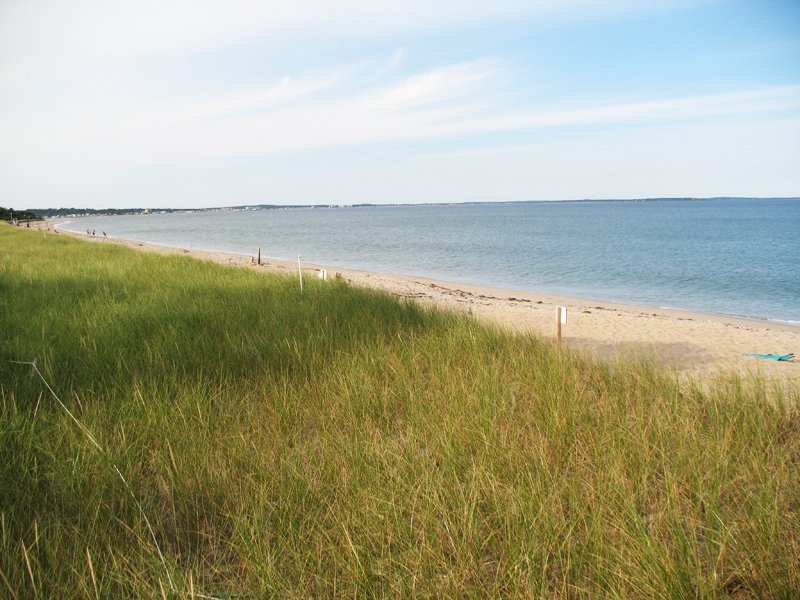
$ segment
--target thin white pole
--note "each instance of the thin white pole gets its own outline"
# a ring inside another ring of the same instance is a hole
[[[303,279],[301,261],[302,256],[298,255],[298,268],[299,276],[300,290],[302,294],[303,288]]]

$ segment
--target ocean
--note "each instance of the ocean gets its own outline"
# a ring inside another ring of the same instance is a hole
[[[327,265],[572,296],[582,298],[771,320],[800,325],[800,199],[716,199],[704,200],[578,201],[272,209],[95,217],[66,220],[58,227],[80,233],[92,228],[109,236],[178,247],[254,255],[259,245],[263,257],[294,260],[301,254],[304,261]]]

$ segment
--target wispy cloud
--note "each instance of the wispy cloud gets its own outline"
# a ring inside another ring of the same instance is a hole
[[[536,46],[517,52],[530,33],[566,22],[570,25],[696,7],[690,0],[614,1],[600,6],[588,0],[500,0],[490,3],[479,0],[369,2],[365,0],[272,2],[188,0],[111,3],[101,0],[7,0],[0,5],[0,192],[41,194],[50,179],[75,194],[128,173],[168,172],[175,165],[272,161],[324,152],[333,157],[345,149],[363,157],[349,166],[352,178],[376,145],[392,146],[396,157],[417,146],[417,157],[473,158],[501,137],[509,141],[495,152],[527,157],[532,142],[559,134],[602,130],[604,143],[613,144],[619,130],[708,121],[727,123],[800,111],[800,86],[777,77],[710,84],[702,88],[658,86],[594,93],[591,86],[567,93],[560,88],[561,63],[547,64],[548,52]],[[515,26],[517,39],[506,48],[501,28]],[[472,45],[475,32],[492,43]],[[571,157],[561,154],[559,160],[569,165]]]
[[[800,85],[752,89],[744,91],[676,97],[653,100],[561,109],[526,110],[491,116],[475,121],[470,125],[472,132],[505,131],[523,129],[535,129],[633,123],[648,123],[708,117],[721,117],[738,114],[757,114],[788,110],[797,110],[800,106]]]
[[[398,48],[394,53],[391,59],[389,64],[389,68],[393,68],[397,66],[402,62],[405,57],[405,52],[403,48]]]
[[[800,86],[765,88],[729,93],[698,95],[645,101],[556,109],[548,107],[497,107],[492,92],[502,71],[488,61],[449,65],[393,79],[356,94],[348,93],[349,78],[340,75],[300,78],[287,76],[262,90],[224,95],[125,120],[113,116],[107,121],[90,114],[63,124],[51,123],[35,135],[30,131],[14,152],[62,152],[69,148],[77,155],[97,155],[96,162],[108,161],[118,165],[153,164],[228,157],[271,156],[310,150],[382,143],[423,141],[508,132],[534,132],[545,129],[630,124],[648,124],[733,115],[756,115],[796,109],[800,104]]]
[[[302,101],[329,91],[344,81],[345,75],[339,71],[325,75],[313,77],[302,77],[284,76],[277,82],[263,89],[224,95],[209,101],[196,104],[190,104],[166,114],[155,114],[135,126],[162,126],[183,123],[195,124],[206,121],[272,111],[289,103]]]
[[[488,3],[482,0],[396,1],[342,0],[335,2],[315,0],[169,0],[139,0],[135,2],[109,2],[105,0],[71,0],[63,3],[46,0],[5,0],[0,6],[0,75],[7,89],[38,82],[61,71],[83,65],[121,60],[156,59],[166,53],[176,57],[207,54],[216,49],[255,44],[262,47],[291,51],[293,45],[310,43],[335,45],[340,40],[378,40],[437,32],[465,30],[477,27],[522,20],[532,23],[566,17],[588,19],[665,10],[685,4],[689,0],[654,0],[644,3],[633,0],[613,0],[600,6],[589,0],[496,0]],[[402,60],[402,50],[393,59]]]
[[[213,156],[291,152],[299,150],[413,137],[433,121],[456,113],[481,90],[480,82],[491,76],[491,69],[484,62],[448,66],[388,81],[360,93],[349,93],[348,65],[328,75],[302,78],[286,76],[264,89],[225,95],[174,106],[166,110],[132,114],[129,118],[120,118],[123,107],[105,117],[92,111],[81,112],[66,120],[45,121],[46,126],[38,128],[26,124],[13,151],[62,151],[68,147],[87,150],[111,145],[127,147],[126,159],[134,161],[188,160]],[[141,156],[136,155],[136,148],[141,149]]]
[[[491,65],[484,62],[466,64],[450,65],[411,76],[363,99],[356,102],[375,111],[384,112],[417,109],[439,103],[457,100],[472,92],[478,91],[481,84],[492,75]]]
[[[257,106],[258,96],[244,99],[235,98],[209,109],[204,107],[181,113],[171,122],[155,119],[159,127],[179,127],[184,124],[193,131],[177,131],[169,136],[175,143],[160,142],[155,145],[172,150],[155,154],[161,160],[170,160],[177,155],[181,159],[244,154],[274,154],[353,145],[422,140],[501,132],[624,124],[644,125],[672,121],[733,115],[757,115],[795,109],[800,105],[800,86],[761,89],[735,93],[695,96],[563,110],[530,110],[515,112],[486,114],[486,101],[477,93],[476,86],[491,75],[481,65],[460,65],[419,74],[397,82],[380,91],[338,100],[325,98],[301,107],[280,107],[271,111],[262,103],[263,112],[236,116],[243,107]],[[155,158],[149,150],[145,155]]]

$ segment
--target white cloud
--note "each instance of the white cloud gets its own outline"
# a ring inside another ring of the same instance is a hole
[[[443,67],[397,80],[379,89],[342,97],[320,94],[347,84],[346,66],[338,74],[304,78],[284,77],[266,89],[218,96],[212,99],[170,107],[166,110],[140,114],[133,108],[117,107],[106,115],[93,110],[80,111],[65,119],[45,119],[36,126],[34,113],[12,136],[17,140],[8,153],[62,152],[67,151],[104,154],[98,160],[110,160],[115,153],[102,152],[101,147],[125,147],[119,158],[135,163],[193,159],[254,153],[275,153],[413,137],[436,121],[452,114],[477,91],[479,82],[491,76],[491,70],[485,62]]]
[[[298,171],[271,169],[267,161],[264,172],[231,183],[240,197],[274,199],[296,202],[441,202],[585,198],[637,198],[651,196],[706,196],[729,195],[776,196],[797,194],[798,176],[796,167],[800,158],[800,122],[782,118],[764,122],[751,122],[734,125],[685,123],[616,132],[611,138],[578,131],[575,136],[547,142],[495,147],[482,151],[408,155],[403,159],[364,159],[357,170],[358,187],[352,185],[353,173],[336,165],[316,167],[314,178],[301,178]]]
[[[0,192],[27,198],[45,198],[32,204],[49,205],[47,189],[74,196],[95,189],[113,190],[114,182],[131,174],[173,169],[179,180],[183,165],[274,159],[306,152],[357,149],[366,156],[370,145],[393,144],[402,151],[403,145],[463,139],[461,154],[440,155],[433,161],[455,172],[469,164],[470,178],[484,171],[478,158],[487,158],[501,177],[513,177],[498,156],[520,168],[512,175],[522,182],[525,160],[536,160],[556,173],[571,152],[582,157],[586,152],[554,142],[551,160],[540,147],[525,146],[474,155],[486,135],[523,134],[532,140],[546,130],[580,131],[587,127],[611,129],[619,125],[639,127],[779,114],[800,109],[800,86],[761,87],[717,94],[689,94],[630,102],[548,104],[528,98],[512,103],[502,92],[514,88],[514,74],[500,58],[432,63],[405,45],[415,36],[468,30],[492,23],[526,19],[532,23],[570,17],[586,18],[667,9],[684,0],[647,3],[619,0],[599,7],[589,0],[551,1],[408,0],[323,2],[311,0],[268,2],[190,0],[122,2],[106,0],[7,0],[0,4],[0,145]],[[247,80],[203,70],[205,59],[250,46],[265,66],[257,65]],[[159,69],[159,61],[183,61],[196,70],[194,86],[168,80],[173,71]],[[287,67],[285,61],[308,44],[330,49],[329,55]],[[370,55],[338,57],[338,43],[371,40]],[[487,187],[450,184],[464,195]],[[348,170],[351,178],[361,165],[353,163]],[[418,174],[429,167],[417,160]],[[220,181],[233,184],[220,170]],[[616,139],[606,130],[603,140]],[[202,192],[216,187],[205,182]]]
[[[30,84],[77,65],[113,60],[158,57],[163,55],[182,56],[226,47],[256,43],[290,52],[299,44],[358,39],[384,40],[391,37],[455,30],[523,19],[533,22],[558,18],[565,15],[586,19],[609,18],[616,15],[663,10],[686,4],[689,0],[656,0],[646,3],[630,0],[616,0],[599,5],[589,0],[493,0],[440,0],[433,2],[422,0],[292,0],[139,0],[132,2],[117,0],[6,0],[0,4],[0,76],[7,88]]]
[[[471,63],[446,66],[411,76],[391,87],[359,102],[362,106],[383,112],[412,109],[455,99],[471,91],[475,91],[480,83],[491,75],[491,68],[488,63]]]
[[[162,50],[224,43],[254,35],[283,35],[304,30],[312,34],[378,36],[412,30],[450,29],[529,16],[539,16],[579,12],[590,14],[599,12],[589,0],[566,0],[559,2],[544,0],[499,0],[489,3],[479,0],[386,0],[379,2],[364,0],[295,0],[291,3],[280,0],[141,0],[134,2],[107,0],[71,0],[67,2],[53,2],[49,0],[5,0],[2,9],[5,24],[0,27],[7,44],[29,49],[61,48],[65,46],[98,53],[131,54],[158,53]],[[609,2],[600,12],[636,10],[637,2]],[[44,48],[37,42],[45,42]]]
[[[690,96],[643,102],[555,109],[529,107],[523,110],[493,106],[492,92],[499,76],[497,65],[486,61],[444,66],[393,80],[354,94],[349,87],[353,72],[346,65],[333,74],[302,78],[286,76],[263,89],[219,95],[151,112],[138,113],[135,107],[118,107],[107,114],[93,110],[79,111],[68,118],[42,118],[37,127],[35,115],[6,131],[16,141],[0,145],[0,156],[56,164],[89,177],[96,173],[153,165],[212,159],[277,156],[306,151],[370,144],[433,140],[498,133],[626,124],[641,126],[655,123],[737,115],[762,115],[800,108],[800,85],[728,93]]]
[[[382,90],[340,99],[323,96],[302,106],[281,105],[269,110],[276,99],[297,98],[323,89],[333,82],[311,82],[293,87],[287,78],[266,91],[225,98],[208,105],[191,106],[131,124],[104,124],[98,129],[89,122],[80,122],[60,133],[49,130],[36,140],[32,151],[51,145],[54,149],[111,144],[116,140],[135,151],[124,155],[124,160],[140,163],[186,160],[254,154],[271,155],[331,147],[539,129],[617,124],[637,124],[734,115],[749,115],[796,109],[800,104],[800,85],[723,94],[694,96],[655,101],[559,110],[528,110],[506,114],[486,113],[479,83],[491,77],[492,72],[482,64],[464,64],[433,70],[398,81]],[[242,110],[261,109],[252,114]]]
[[[552,109],[517,111],[472,122],[473,131],[506,131],[518,129],[528,129],[632,123],[712,117],[721,117],[737,114],[753,114],[800,109],[800,85],[752,89],[746,91],[686,96],[649,101],[553,110]]]

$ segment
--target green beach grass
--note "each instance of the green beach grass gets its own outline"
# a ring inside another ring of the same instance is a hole
[[[462,315],[429,309],[335,281],[306,280],[302,294],[295,278],[265,275],[177,256],[154,256],[117,246],[0,227],[0,598],[351,597],[427,597],[794,598],[800,596],[800,419],[798,391],[735,378],[686,383],[674,374],[642,362],[600,363],[537,337],[514,335]],[[102,448],[98,449],[50,393],[38,372]]]

